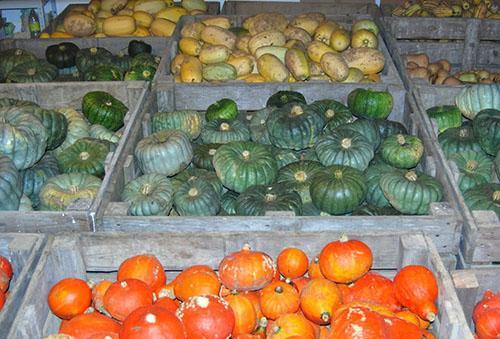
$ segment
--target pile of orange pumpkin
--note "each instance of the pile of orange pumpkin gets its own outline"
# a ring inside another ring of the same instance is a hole
[[[500,338],[500,293],[495,293],[487,289],[482,299],[475,307],[473,313],[473,319],[475,326],[477,337],[480,339],[491,339]]]
[[[0,256],[0,311],[1,311],[5,303],[10,283],[11,280],[13,275],[13,270],[11,264],[8,259],[2,256]]]
[[[52,287],[48,297],[49,307],[55,315],[63,319],[59,333],[78,338],[215,338],[257,339],[264,338],[300,338],[304,339],[327,338],[435,338],[427,329],[438,313],[435,303],[438,295],[437,282],[432,272],[425,267],[414,265],[403,267],[392,280],[370,270],[373,258],[370,248],[360,240],[349,240],[344,237],[325,246],[317,257],[310,261],[302,250],[295,248],[285,248],[275,261],[265,253],[251,250],[248,246],[223,258],[216,273],[210,266],[198,265],[189,267],[168,283],[161,261],[151,255],[140,255],[129,258],[120,265],[115,282],[104,280],[90,287],[84,280],[72,278],[62,280]]]

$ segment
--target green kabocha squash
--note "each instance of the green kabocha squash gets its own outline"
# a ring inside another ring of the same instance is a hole
[[[348,166],[337,165],[333,165],[323,169],[313,177],[310,188],[310,194],[314,205],[320,210],[333,215],[340,215],[350,213],[360,205],[363,201],[367,190],[366,181],[361,171]]]
[[[217,150],[222,144],[201,144],[194,146],[192,162],[196,167],[212,171],[214,170],[213,163],[212,163],[214,155],[216,154]]]
[[[369,166],[364,172],[365,177],[367,184],[367,190],[365,198],[366,202],[371,205],[381,208],[385,207],[390,206],[390,204],[381,188],[379,183],[381,176],[387,173],[399,170],[384,163],[377,163]]]
[[[37,61],[37,58],[31,53],[22,49],[14,48],[0,52],[0,80],[4,80],[9,72],[18,65],[31,61]]]
[[[266,103],[266,107],[273,107],[280,108],[290,103],[296,103],[306,105],[306,101],[304,96],[300,93],[295,91],[279,91],[269,97]]]
[[[442,106],[435,106],[430,108],[426,111],[428,116],[436,121],[438,128],[440,134],[449,128],[453,128],[460,127],[462,123],[462,115],[460,111],[457,106],[451,105],[444,105]]]
[[[134,153],[140,168],[144,174],[153,173],[157,173],[169,176],[173,176],[181,171],[189,165],[192,159],[193,153],[192,147],[188,136],[183,131],[172,129],[166,129],[152,134],[139,141],[135,149]]]
[[[319,162],[319,158],[318,158],[314,148],[309,148],[311,149],[304,150],[297,152],[297,157],[301,160],[308,160],[315,161]]]
[[[446,157],[448,157],[455,153],[461,153],[467,151],[483,152],[481,147],[478,141],[474,135],[473,129],[471,125],[463,125],[462,127],[454,128],[450,128],[445,131],[438,136],[438,140],[441,147]]]
[[[188,168],[171,178],[173,186],[175,191],[183,184],[189,180],[198,178],[210,184],[214,189],[216,193],[220,196],[223,194],[224,188],[221,181],[217,176],[215,172],[197,168]]]
[[[101,179],[98,178],[89,174],[79,173],[70,173],[55,176],[48,179],[41,189],[40,194],[41,210],[64,211],[74,202],[79,199],[94,199],[98,192],[102,183]]]
[[[115,98],[109,93],[100,91],[86,93],[82,100],[82,112],[91,124],[99,124],[113,131],[116,131],[123,126],[125,116],[129,109],[119,100]]]
[[[296,152],[292,150],[288,149],[284,149],[272,146],[270,146],[270,149],[274,157],[275,157],[278,168],[279,169],[289,164],[300,160],[299,158],[299,154]]]
[[[17,210],[19,207],[20,201],[22,194],[22,178],[20,174],[14,164],[10,158],[4,155],[0,154],[0,210]]]
[[[76,66],[81,73],[85,73],[94,66],[101,64],[111,64],[113,61],[113,54],[104,48],[100,47],[94,47],[88,48],[80,49],[77,53],[75,60]]]
[[[115,144],[119,143],[120,137],[119,133],[113,132],[109,130],[103,126],[98,124],[95,124],[90,126],[90,131],[89,129],[90,137],[91,137],[95,139],[104,140],[108,141]]]
[[[499,219],[500,217],[500,184],[496,183],[486,183],[474,187],[468,190],[463,194],[465,202],[471,210],[490,210],[496,213]]]
[[[80,50],[78,46],[70,42],[63,42],[63,43],[52,45],[48,47],[45,52],[45,56],[47,61],[51,64],[55,66],[59,69],[63,69],[72,67],[76,65],[76,57],[79,50]]]
[[[348,96],[348,108],[355,116],[370,119],[386,119],[391,113],[393,106],[393,97],[388,91],[377,91],[359,88],[352,91]]]
[[[73,108],[63,108],[56,110],[65,116],[68,123],[66,138],[64,142],[54,151],[57,153],[59,153],[71,145],[79,139],[91,136],[90,135],[90,126],[84,116]]]
[[[157,56],[147,53],[140,53],[131,58],[130,61],[129,68],[132,69],[136,67],[144,67],[148,66],[152,67],[157,68],[159,64],[161,59]]]
[[[256,185],[268,185],[274,182],[278,170],[276,162],[272,153],[266,146],[251,142],[233,142],[219,147],[213,159],[213,162],[217,175],[225,187],[236,192],[240,193],[244,191],[249,187]]]
[[[197,139],[201,132],[203,124],[203,119],[197,111],[189,110],[179,110],[181,111],[167,112],[159,112],[154,115],[152,119],[152,132],[155,133],[161,130],[166,129],[176,129],[180,130],[184,132],[189,136],[191,140]]]
[[[220,214],[229,215],[236,215],[236,201],[239,195],[238,193],[231,191],[226,191],[221,197],[221,210]]]
[[[342,126],[342,128],[349,129],[357,132],[365,137],[369,141],[375,151],[381,145],[381,137],[377,125],[375,125],[373,121],[365,119],[358,119],[353,122]]]
[[[282,184],[289,189],[297,192],[300,196],[303,204],[311,203],[312,199],[311,198],[309,189],[314,175],[321,171],[324,167],[319,162],[307,160],[303,160],[289,164],[279,170],[276,181]]]
[[[83,75],[85,81],[121,81],[123,78],[123,73],[121,69],[117,66],[110,64],[100,64],[90,67]]]
[[[322,115],[326,123],[325,129],[332,130],[341,125],[353,122],[355,119],[350,111],[346,106],[341,103],[337,101],[328,99],[314,101],[310,106]]]
[[[18,209],[18,211],[25,212],[33,211],[32,201],[27,196],[23,194],[21,197],[20,202]]]
[[[441,201],[443,196],[441,184],[434,178],[421,172],[412,170],[410,171],[393,171],[382,175],[379,181],[380,185],[384,194],[392,206],[397,210],[404,214],[420,215],[429,213],[429,208],[431,203]]]
[[[131,68],[127,71],[126,72],[124,78],[125,81],[152,81],[156,73],[156,68],[152,66],[148,65],[144,65],[146,66],[136,66]]]
[[[405,126],[400,123],[396,121],[388,120],[374,120],[374,123],[377,125],[379,132],[380,137],[382,140],[392,135],[397,134],[408,134],[408,132]]]
[[[51,152],[47,152],[36,164],[24,171],[23,180],[23,193],[31,199],[34,209],[38,208],[40,203],[39,194],[42,187],[47,180],[52,177],[60,174],[58,163],[56,157]]]
[[[30,101],[20,100],[12,98],[0,98],[0,109],[7,108],[14,106],[17,107],[31,106],[40,107],[35,103]]]
[[[201,138],[204,143],[215,143],[224,144],[235,141],[248,141],[250,138],[250,132],[247,126],[241,122],[237,120],[213,120],[206,123],[201,132]]]
[[[11,83],[26,83],[45,82],[49,82],[53,80],[57,77],[58,72],[56,67],[50,64],[45,61],[39,61],[35,60],[20,64],[15,67],[8,73],[6,78],[6,82]]]
[[[306,105],[297,103],[292,103],[273,110],[270,114],[266,123],[268,130],[271,143],[277,147],[298,150],[312,147],[317,140],[324,126],[324,121],[322,115],[315,110]]]
[[[471,120],[475,118],[476,114],[480,111],[487,108],[500,109],[500,84],[495,83],[493,84],[477,84],[464,88],[455,98],[455,103],[465,117]]]
[[[152,52],[152,46],[145,42],[141,40],[131,40],[128,45],[128,54],[132,57],[133,57],[139,54],[144,53],[151,54]]]
[[[34,107],[27,106],[23,107],[13,107],[0,109],[0,152],[12,159],[16,167],[20,170],[28,168],[35,164],[43,155],[47,147],[48,133],[42,123],[33,113],[40,108]]]
[[[209,183],[199,178],[192,178],[182,184],[174,194],[174,203],[176,211],[182,216],[216,216],[220,209],[220,196]]]
[[[130,67],[130,58],[129,56],[122,53],[119,53],[113,57],[113,62],[112,64],[120,68],[123,74],[124,73],[128,71]]]
[[[57,155],[58,164],[63,173],[87,173],[102,178],[105,173],[105,168],[104,164],[107,156],[110,150],[108,146],[96,139],[86,138],[78,140],[73,144]]]
[[[398,134],[397,135],[393,135],[385,139],[381,146],[382,158],[390,165],[397,168],[409,169],[415,167],[419,162],[423,155],[424,149],[422,141],[417,137],[408,135]]]
[[[351,166],[360,170],[364,170],[368,165],[374,155],[373,146],[364,136],[357,132],[343,127],[339,127],[330,134],[322,136],[315,145],[315,150],[319,160],[324,166],[337,165]]]
[[[207,121],[217,120],[221,119],[228,120],[233,120],[237,118],[238,112],[238,108],[236,102],[230,99],[224,98],[215,103],[210,105],[207,109],[205,117]]]
[[[250,119],[248,125],[250,130],[251,136],[251,140],[258,143],[269,145],[271,144],[269,137],[269,133],[266,125],[267,119],[270,113],[274,109],[270,108],[264,108],[253,113],[255,114],[250,115]]]
[[[473,187],[481,184],[491,182],[493,175],[492,176],[493,161],[485,154],[472,151],[467,151],[465,152],[452,154],[449,159],[455,163],[460,173],[458,181],[460,190],[463,192]]]
[[[174,191],[173,186],[169,178],[160,174],[153,173],[141,176],[127,183],[122,193],[121,197],[122,201],[129,203],[128,214],[135,216],[152,216],[159,215],[163,216],[168,214],[172,208]]]
[[[500,109],[486,109],[479,112],[476,116],[473,122],[473,129],[475,136],[482,148],[484,152],[492,156],[496,155],[499,150],[500,152]]]
[[[389,206],[385,207],[379,207],[371,205],[362,205],[352,212],[353,217],[354,216],[383,216],[400,215],[401,213],[395,209]]]
[[[68,123],[66,118],[63,114],[54,110],[40,109],[42,108],[34,110],[34,115],[40,120],[47,131],[48,135],[47,146],[47,150],[52,150],[56,148],[61,145],[64,141],[66,137],[68,128]]]
[[[236,201],[236,214],[246,216],[264,216],[267,212],[276,211],[289,211],[294,212],[296,216],[302,215],[302,203],[299,194],[288,188],[282,184],[276,184],[271,186],[259,185],[251,187],[241,194],[238,197]]]

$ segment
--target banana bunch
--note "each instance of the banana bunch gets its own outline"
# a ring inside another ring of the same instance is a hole
[[[500,19],[500,12],[498,6],[494,4],[494,0],[463,0],[452,2],[445,0],[422,0],[412,1],[406,0],[403,4],[395,8],[392,12],[392,16],[421,17],[462,17],[496,19]]]

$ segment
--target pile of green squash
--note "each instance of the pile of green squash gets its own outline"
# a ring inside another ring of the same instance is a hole
[[[131,40],[128,46],[128,54],[113,55],[110,51],[102,47],[81,48],[70,42],[65,42],[47,47],[45,54],[46,60],[39,60],[30,52],[22,49],[14,48],[0,52],[0,81],[8,83],[26,83],[60,81],[130,81],[134,80],[149,81],[153,79],[160,61],[160,58],[152,54],[152,47],[143,41]]]
[[[500,178],[500,84],[480,84],[464,88],[456,98],[456,105],[447,105],[431,107],[426,111],[430,118],[435,120],[438,131],[438,141],[444,154],[450,162],[454,163],[458,171],[458,185],[466,203],[472,210],[493,210],[500,218],[500,186],[498,182]]]
[[[125,115],[128,109],[122,102],[105,92],[88,92],[82,99],[82,108],[80,112],[72,108],[45,109],[32,102],[8,98],[0,98],[0,210],[19,210],[23,211],[42,210],[63,211],[78,199],[93,199],[98,191],[105,173],[104,165],[108,153],[114,151],[119,140]]]
[[[347,105],[334,100],[321,100],[308,104],[302,94],[294,91],[280,91],[269,98],[265,108],[252,112],[240,112],[235,101],[223,99],[209,106],[205,112],[190,111],[158,112],[151,117],[151,133],[136,144],[134,155],[142,175],[126,184],[122,193],[122,201],[129,203],[129,214],[137,216],[167,215],[198,216],[228,215],[261,216],[273,211],[286,211],[296,215],[375,215],[428,214],[430,203],[442,201],[443,194],[440,182],[419,170],[419,163],[424,153],[423,142],[417,137],[410,135],[402,124],[387,119],[393,109],[393,98],[389,92],[356,89],[348,95]]]

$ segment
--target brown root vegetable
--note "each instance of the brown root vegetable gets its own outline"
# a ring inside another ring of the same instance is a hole
[[[413,69],[419,67],[419,65],[414,62],[409,62],[406,64],[406,68],[409,69]]]
[[[410,54],[406,55],[406,61],[409,62],[413,62],[417,64],[419,66],[425,68],[427,68],[429,64],[429,59],[427,55],[423,53],[418,53],[420,54]]]
[[[452,76],[449,77],[444,80],[443,84],[446,85],[458,85],[463,84],[458,79]]]
[[[444,59],[442,59],[435,62],[442,66],[440,67],[448,72],[452,71],[451,70],[451,65],[449,61]]]
[[[428,69],[423,67],[417,67],[419,68],[412,69],[408,71],[409,76],[413,79],[423,79],[429,81],[430,73]]]
[[[432,63],[427,66],[429,67],[427,67],[431,74],[432,75],[437,75],[438,71],[442,68],[441,67],[438,63]]]
[[[434,83],[434,84],[438,85],[442,85],[448,76],[449,75],[441,76],[438,75],[435,80]]]
[[[443,69],[441,69],[437,72],[437,76],[440,77],[447,78],[449,76],[449,72]]]
[[[329,52],[324,54],[321,58],[321,63],[320,61],[321,66],[324,71],[332,80],[337,81],[344,81],[348,76],[349,72],[349,68],[343,57],[339,54]]]

